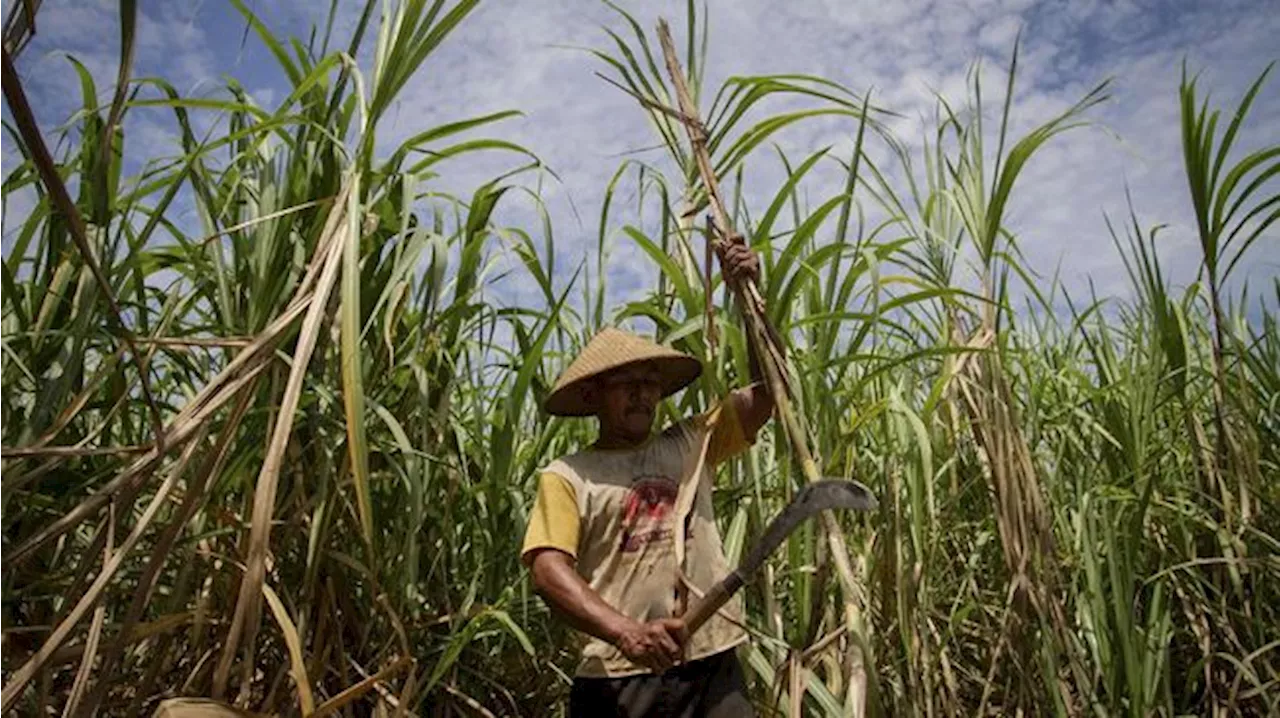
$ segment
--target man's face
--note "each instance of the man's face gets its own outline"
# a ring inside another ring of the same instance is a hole
[[[638,364],[620,368],[601,377],[596,386],[598,405],[598,414],[603,426],[632,438],[641,438],[648,435],[653,422],[656,408],[661,398],[660,373],[650,364]]]

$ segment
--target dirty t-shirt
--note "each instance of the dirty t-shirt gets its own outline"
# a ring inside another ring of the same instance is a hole
[[[555,548],[576,557],[576,571],[608,604],[629,617],[642,622],[673,616],[676,610],[675,517],[678,488],[683,477],[695,471],[705,438],[710,440],[686,525],[684,574],[692,585],[704,593],[729,572],[713,512],[711,492],[716,465],[748,448],[750,440],[744,436],[732,401],[724,401],[707,413],[679,422],[635,449],[589,449],[552,462],[543,469],[521,554],[526,560],[534,549]],[[648,668],[630,662],[615,646],[588,636],[576,674],[583,677],[617,677],[650,672]],[[690,640],[685,649],[686,660],[695,660],[735,647],[748,637],[738,625],[717,613]],[[740,595],[731,600],[721,611],[740,623],[742,612]]]

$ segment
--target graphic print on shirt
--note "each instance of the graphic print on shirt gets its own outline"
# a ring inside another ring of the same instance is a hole
[[[637,552],[650,543],[671,540],[673,533],[669,518],[676,499],[679,484],[667,477],[651,475],[638,478],[633,482],[626,495],[623,506],[624,512],[619,550],[625,553]]]

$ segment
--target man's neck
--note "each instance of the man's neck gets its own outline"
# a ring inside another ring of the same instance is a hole
[[[601,449],[622,449],[635,448],[641,446],[649,439],[651,432],[647,432],[642,435],[636,435],[602,429],[593,447]]]

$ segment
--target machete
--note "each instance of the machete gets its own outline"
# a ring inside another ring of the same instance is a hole
[[[713,615],[762,567],[766,558],[805,520],[824,510],[835,509],[873,510],[879,503],[866,487],[855,481],[832,479],[822,479],[806,485],[768,526],[762,537],[735,569],[709,590],[702,598],[695,601],[684,617],[687,636],[691,636]]]

